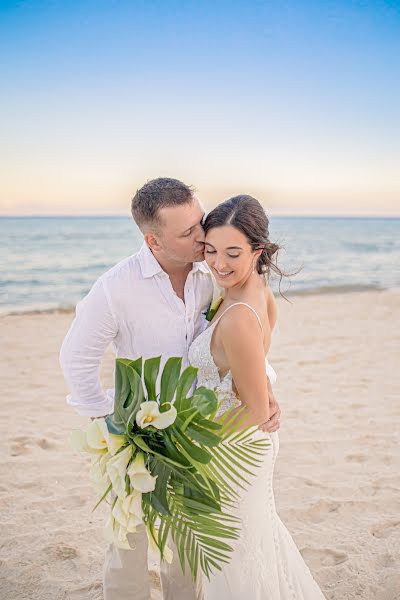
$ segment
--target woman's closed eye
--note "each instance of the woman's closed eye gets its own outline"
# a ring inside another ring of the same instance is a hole
[[[217,252],[214,250],[207,250],[206,248],[205,253],[208,254],[214,254]],[[241,255],[235,255],[227,254],[228,257],[233,258],[237,258]]]

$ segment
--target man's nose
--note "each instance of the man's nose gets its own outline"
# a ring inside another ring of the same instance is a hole
[[[202,226],[200,225],[197,226],[196,237],[196,241],[200,243],[204,243],[205,237],[204,231]]]

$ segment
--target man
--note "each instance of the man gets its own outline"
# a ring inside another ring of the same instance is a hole
[[[99,378],[100,361],[108,345],[112,342],[116,357],[135,359],[141,356],[145,358],[161,355],[161,371],[169,356],[183,356],[182,367],[188,366],[188,350],[193,340],[208,325],[203,316],[210,303],[213,289],[210,271],[204,261],[204,236],[202,225],[204,210],[192,189],[178,180],[167,178],[158,178],[147,183],[136,193],[132,201],[132,215],[144,237],[144,242],[139,252],[123,260],[100,277],[85,298],[76,307],[76,317],[62,345],[60,361],[70,392],[66,400],[79,414],[94,418],[113,413],[113,390],[103,391]],[[143,526],[134,534],[127,534],[133,550],[120,549],[111,544],[107,547],[103,574],[104,600],[150,600],[150,584],[147,561],[147,534]],[[202,600],[201,583],[192,583],[189,567],[182,573],[179,562],[176,558],[171,565],[163,564],[161,568],[161,581],[164,600]],[[269,387],[271,402],[270,411],[271,419],[263,428],[271,433],[279,428],[280,410]]]

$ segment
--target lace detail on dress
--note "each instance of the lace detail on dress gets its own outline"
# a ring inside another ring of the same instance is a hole
[[[240,406],[241,403],[232,388],[232,375],[230,371],[221,380],[218,368],[215,363],[211,353],[210,345],[213,331],[220,319],[226,311],[211,325],[206,328],[192,343],[189,350],[189,361],[191,365],[198,368],[198,376],[197,385],[213,389],[217,395],[219,401],[223,400],[216,414],[216,418],[220,416],[230,408],[234,406]],[[266,372],[270,380],[271,384],[275,383],[277,377],[275,372],[266,358]],[[248,306],[256,315],[262,328],[260,319],[252,307]],[[235,305],[231,305],[227,310]],[[236,303],[240,305],[245,303]]]
[[[210,351],[210,345],[212,334],[214,327],[218,321],[216,321],[199,335],[193,342],[189,350],[189,360],[191,365],[198,368],[198,374],[197,385],[206,387],[214,390],[219,401],[223,400],[216,414],[216,418],[220,416],[232,406],[239,406],[241,403],[232,388],[232,376],[230,370],[221,381],[219,372]]]

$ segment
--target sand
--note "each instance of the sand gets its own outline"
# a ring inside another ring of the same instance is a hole
[[[400,329],[400,292],[383,291],[294,297],[291,305],[279,299],[280,316],[269,358],[278,375],[275,391],[282,408],[280,447],[274,483],[277,508],[328,600],[394,600],[400,598],[400,514],[399,391],[400,375],[398,333]],[[100,600],[102,596],[102,567],[105,544],[101,531],[107,507],[103,504],[92,514],[95,498],[87,479],[89,460],[74,453],[68,445],[69,430],[87,425],[87,418],[79,417],[65,402],[66,389],[58,364],[58,350],[73,316],[65,312],[1,317],[0,322],[2,340],[0,429],[0,507],[1,513],[0,598],[6,600]],[[113,357],[109,352],[103,361],[102,376],[106,385],[111,384]],[[153,598],[159,599],[157,568],[154,557],[150,557],[154,585]]]

